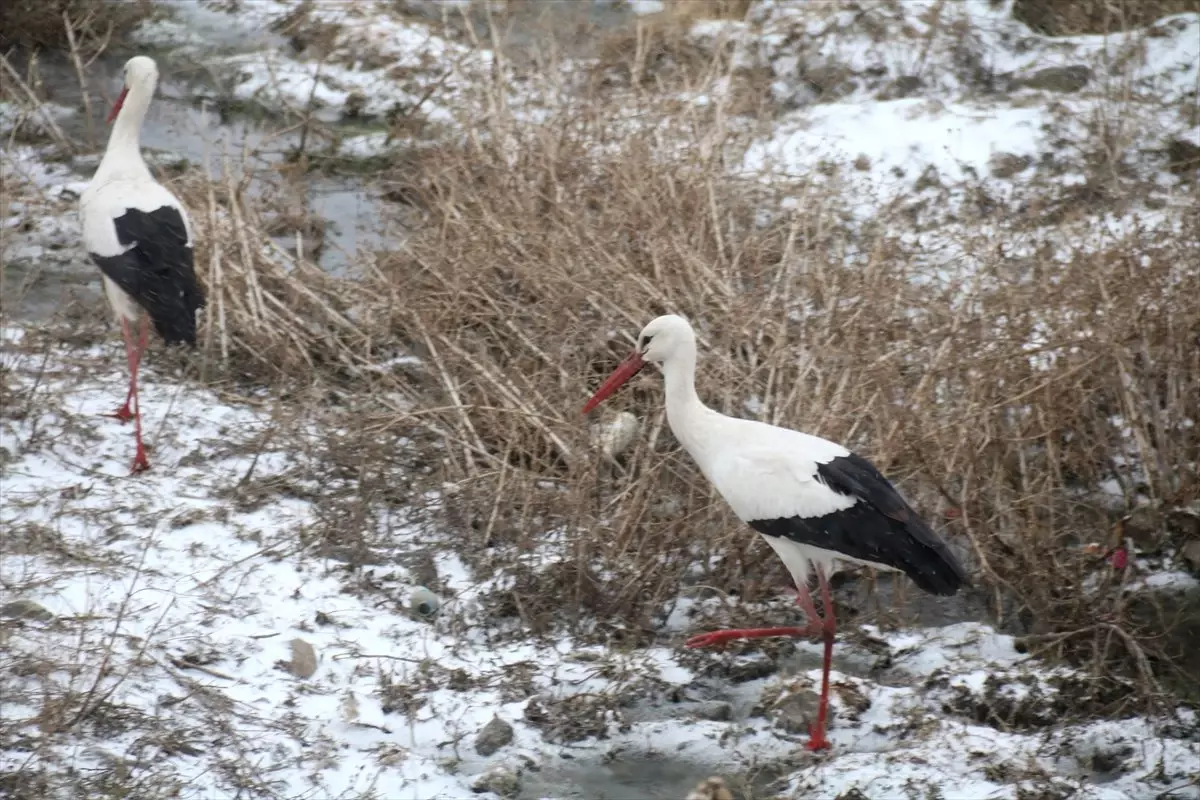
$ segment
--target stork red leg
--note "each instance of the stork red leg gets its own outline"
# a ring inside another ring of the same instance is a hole
[[[825,734],[829,697],[829,678],[832,661],[832,653],[836,629],[836,618],[829,585],[822,568],[817,565],[817,572],[825,613],[821,623],[821,631],[824,644],[822,671],[822,682],[816,722],[810,728],[810,739],[806,746],[810,750],[817,751],[826,749],[830,746]]]
[[[142,317],[140,333],[136,348],[133,344],[127,322],[122,318],[122,330],[131,377],[126,397],[122,406],[115,412],[110,415],[122,422],[127,422],[135,418],[130,404],[134,394],[134,377],[148,341],[148,318]]]
[[[782,627],[722,630],[693,636],[684,643],[687,648],[699,648],[712,646],[734,640],[757,638],[782,637],[805,638],[815,636],[822,633],[824,629],[822,620],[817,613],[812,599],[806,587],[798,587],[797,592],[797,600],[809,623],[807,627]]]
[[[825,608],[825,616],[819,615],[807,586],[797,586],[797,601],[809,621],[808,627],[785,627],[723,630],[695,636],[688,639],[684,646],[691,648],[707,647],[733,640],[754,638],[783,637],[807,638],[820,635],[824,642],[822,684],[816,721],[810,728],[810,740],[805,746],[814,752],[830,748],[825,732],[828,710],[829,680],[836,623],[830,589],[823,571],[817,566],[818,579]]]
[[[130,474],[135,474],[150,469],[142,439],[140,410],[137,387],[137,376],[141,358],[148,339],[148,317],[142,316],[139,342],[136,348],[131,348],[132,337],[127,320],[122,318],[121,322],[127,350],[127,356],[130,372],[130,385],[126,403],[117,413],[116,417],[127,419],[131,416],[135,424],[136,453]],[[132,412],[130,412],[129,402],[132,398]],[[122,412],[128,416],[122,417]]]

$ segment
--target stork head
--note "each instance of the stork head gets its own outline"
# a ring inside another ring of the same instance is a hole
[[[152,96],[158,79],[158,70],[154,60],[146,56],[135,56],[127,61],[123,69],[123,87],[107,118],[107,122],[111,124],[117,117],[121,110],[130,91],[135,90],[139,95]]]
[[[657,317],[644,327],[639,335],[637,344],[631,354],[626,358],[600,387],[584,407],[583,413],[588,413],[635,375],[648,363],[661,365],[674,359],[690,355],[694,357],[696,345],[695,334],[690,324],[682,317],[673,314]]]

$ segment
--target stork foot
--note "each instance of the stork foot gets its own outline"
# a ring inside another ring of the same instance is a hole
[[[812,752],[820,752],[830,749],[831,745],[826,737],[822,726],[814,724],[809,727],[810,740],[803,746],[808,750]]]
[[[139,447],[134,459],[131,470],[130,475],[135,475],[150,469],[150,466],[145,451]]]
[[[134,414],[131,410],[128,402],[113,413],[104,415],[116,419],[123,423],[126,423],[134,419]]]

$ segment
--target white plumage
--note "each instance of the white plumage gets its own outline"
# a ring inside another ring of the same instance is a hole
[[[154,180],[140,153],[140,130],[157,84],[158,70],[153,60],[139,55],[125,63],[124,86],[108,118],[116,121],[105,153],[90,184],[80,197],[80,216],[84,246],[101,270],[105,294],[122,328],[130,371],[130,384],[125,403],[114,415],[123,421],[134,419],[137,448],[133,468],[135,472],[149,468],[141,438],[140,415],[137,408],[137,371],[147,343],[149,320],[167,343],[196,344],[196,313],[205,303],[194,273],[191,225],[185,208],[171,192]],[[141,320],[136,344],[129,326]]]
[[[819,437],[755,421],[727,417],[703,405],[695,390],[696,338],[690,324],[680,316],[666,315],[651,321],[640,333],[636,348],[595,393],[583,410],[590,411],[650,362],[660,365],[664,376],[667,416],[672,432],[738,517],[756,530],[782,560],[796,583],[799,603],[809,618],[807,628],[774,628],[722,631],[691,638],[688,646],[707,646],[732,639],[787,635],[823,635],[826,643],[821,702],[809,745],[813,750],[827,747],[824,730],[828,701],[828,680],[835,622],[828,582],[836,559],[906,572],[922,589],[939,594],[953,594],[965,581],[965,574],[952,553],[869,462],[842,446]],[[815,566],[826,610],[824,618],[819,617],[806,585]]]
[[[119,241],[115,222],[132,208],[149,213],[165,207],[176,211],[181,218],[186,232],[186,246],[193,244],[188,213],[177,197],[154,179],[143,158],[140,148],[141,129],[158,81],[157,64],[147,56],[135,56],[124,67],[124,88],[113,110],[116,120],[106,151],[90,183],[80,197],[80,217],[84,244],[89,253],[101,257],[117,257],[136,247],[138,243],[123,244]],[[107,276],[102,276],[105,292],[117,318],[136,323],[143,311],[135,299]]]
[[[126,214],[130,208],[149,213],[162,208],[175,209],[179,214],[187,232],[186,246],[192,247],[190,222],[185,208],[171,192],[153,179],[136,149],[138,166],[145,172],[144,178],[101,174],[106,165],[102,162],[94,178],[80,198],[80,212],[84,243],[89,253],[103,257],[113,257],[123,255],[137,246],[137,240],[125,246],[117,239],[116,220]],[[117,318],[133,323],[138,321],[144,312],[135,299],[106,275],[101,275],[106,296]]]

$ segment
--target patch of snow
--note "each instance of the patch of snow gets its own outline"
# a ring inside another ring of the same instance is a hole
[[[51,129],[50,123],[62,123],[77,115],[77,109],[49,102],[42,103],[35,111],[7,101],[0,101],[0,134],[7,136],[22,126],[37,134],[46,135]]]
[[[665,7],[663,0],[627,0],[628,5],[633,13],[640,16],[660,13],[664,11]]]
[[[1149,29],[1105,36],[1046,37],[1036,34],[1011,16],[1011,4],[972,0],[948,4],[924,0],[866,6],[858,14],[826,4],[800,4],[765,0],[752,8],[749,29],[720,28],[736,41],[735,63],[742,69],[769,69],[771,94],[787,111],[746,153],[738,169],[770,181],[800,178],[817,185],[829,184],[854,201],[859,221],[898,201],[923,210],[929,225],[940,225],[982,192],[993,202],[1018,204],[1021,189],[1053,163],[1058,186],[1090,183],[1088,176],[1070,170],[1096,143],[1095,127],[1120,118],[1126,142],[1136,143],[1195,136],[1195,125],[1185,112],[1200,80],[1200,14],[1184,14],[1162,20]],[[1168,190],[1181,180],[1164,169],[1156,149],[1129,146],[1123,155],[1123,166]],[[712,39],[715,28],[693,33],[698,39]]]
[[[122,398],[125,378],[116,343],[86,348],[30,346],[26,330],[4,329],[3,365],[16,397],[37,397],[23,415],[0,421],[0,447],[7,453],[0,523],[7,532],[0,579],[57,616],[55,624],[26,623],[10,631],[5,658],[49,657],[78,664],[77,672],[1,673],[6,698],[65,696],[95,683],[112,712],[148,721],[193,753],[157,756],[146,779],[177,784],[179,797],[215,796],[230,790],[239,777],[226,766],[248,762],[282,796],[357,794],[371,789],[432,799],[467,797],[480,774],[517,756],[541,767],[527,779],[592,762],[595,771],[631,752],[696,764],[703,774],[749,770],[756,764],[791,758],[798,744],[761,715],[714,722],[681,716],[655,697],[666,690],[694,697],[734,689],[683,665],[677,645],[615,652],[569,640],[495,642],[477,601],[488,589],[452,551],[435,552],[444,606],[433,623],[408,616],[405,599],[419,584],[397,563],[355,575],[308,548],[318,523],[311,501],[269,493],[246,505],[236,498],[251,477],[263,487],[306,481],[297,450],[271,441],[271,409],[230,404],[207,391],[171,382],[148,369],[140,393],[153,470],[130,478],[131,430],[104,416]],[[1058,675],[1017,654],[1012,638],[966,622],[938,629],[888,632],[862,629],[889,650],[896,675],[909,675],[907,686],[885,686],[844,671],[877,657],[839,644],[829,758],[789,768],[791,791],[830,800],[853,788],[882,797],[916,786],[956,797],[1016,798],[1021,782],[1004,778],[1003,765],[1075,765],[1056,780],[1091,797],[1137,796],[1166,788],[1196,762],[1199,744],[1174,738],[1148,721],[1021,732],[999,731],[940,708],[945,692],[980,693],[991,676]],[[64,738],[38,729],[38,703],[7,702],[6,719],[44,747],[47,769],[98,770],[141,745],[142,727],[102,734],[85,722]],[[530,698],[613,697],[633,691],[637,710],[605,706],[605,739],[587,738],[570,746],[571,761],[524,716]],[[810,689],[819,681],[819,645],[798,644],[807,666],[736,690],[777,694]],[[495,714],[514,726],[513,742],[492,759],[476,755],[468,742]],[[1115,781],[1094,783],[1087,753],[1136,743]],[[305,640],[317,656],[311,677],[290,673],[294,639]],[[389,535],[397,548],[418,547],[424,538],[401,518]],[[666,629],[696,631],[687,618],[699,605],[682,597]],[[19,768],[22,752],[0,752],[0,769]],[[920,681],[944,675],[947,688],[930,691]],[[517,694],[504,687],[517,675],[528,676]],[[843,696],[848,686],[862,697],[853,710]],[[108,651],[107,673],[96,671]]]

